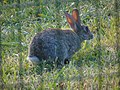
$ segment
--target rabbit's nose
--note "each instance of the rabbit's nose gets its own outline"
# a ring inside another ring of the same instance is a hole
[[[94,36],[93,33],[91,33],[90,37],[92,40]]]
[[[91,32],[88,37],[88,40],[93,39],[94,36]]]

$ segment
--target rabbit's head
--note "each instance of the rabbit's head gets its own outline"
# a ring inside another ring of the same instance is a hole
[[[71,27],[74,31],[75,32],[76,32],[78,36],[79,36],[81,40],[89,40],[93,38],[93,35],[90,31],[88,27],[88,26],[81,25],[81,23],[78,10],[77,9],[73,9],[72,14],[73,15],[68,14],[68,12],[65,12],[65,14],[67,21]]]

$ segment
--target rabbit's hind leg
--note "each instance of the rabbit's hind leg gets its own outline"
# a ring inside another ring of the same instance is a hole
[[[64,61],[64,63],[65,65],[70,63],[70,60],[66,58]]]

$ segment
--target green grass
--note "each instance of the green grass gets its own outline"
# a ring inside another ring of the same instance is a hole
[[[41,66],[35,65],[34,65],[30,62],[26,60],[26,58],[28,54],[28,47],[30,42],[32,38],[36,33],[48,28],[55,28],[59,27],[64,28],[69,28],[64,15],[64,11],[69,10],[71,13],[72,9],[76,6],[76,3],[72,1],[67,2],[61,2],[59,6],[55,6],[54,0],[48,1],[41,0],[41,2],[40,6],[33,6],[20,9],[20,10],[15,8],[11,9],[3,9],[1,14],[2,20],[1,19],[2,25],[1,27],[2,31],[2,49],[3,47],[2,56],[2,61],[3,59],[2,65],[4,86],[5,90],[17,90],[18,88],[22,88],[22,90],[95,90],[99,88],[99,75],[101,76],[102,90],[118,90],[119,88],[118,84],[119,80],[117,76],[118,64],[116,61],[115,40],[115,28],[114,30],[115,21],[113,15],[113,3],[110,2],[113,0],[101,0],[101,5],[99,8],[100,13],[99,16],[100,21],[101,49],[101,58],[100,62],[101,64],[98,63],[99,58],[98,57],[99,52],[97,51],[98,49],[97,32],[96,30],[98,26],[96,25],[97,21],[97,18],[95,10],[95,5],[94,0],[84,1],[80,1],[77,6],[80,11],[80,15],[81,19],[84,24],[89,26],[90,30],[94,33],[94,39],[89,41],[86,41],[82,43],[82,47],[73,57],[70,64],[65,66],[61,69],[55,68],[50,71],[45,67],[50,67],[50,66],[43,63],[42,67],[44,68],[41,71]],[[18,29],[21,29],[21,37],[20,35],[21,43],[21,48],[20,46],[21,52],[18,52],[18,46],[19,42],[18,33]],[[19,60],[22,59],[22,68],[20,73],[20,65]],[[22,87],[18,86],[22,84]],[[20,79],[21,81],[23,83],[20,83]]]

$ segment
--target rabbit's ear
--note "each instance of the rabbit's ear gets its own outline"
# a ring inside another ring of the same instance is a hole
[[[80,24],[81,24],[81,23],[79,15],[79,11],[77,9],[73,9],[72,14],[73,17],[75,21],[76,22]]]
[[[72,29],[75,29],[75,23],[73,17],[69,14],[67,13],[69,12],[65,12],[65,14],[67,21],[70,25]]]

